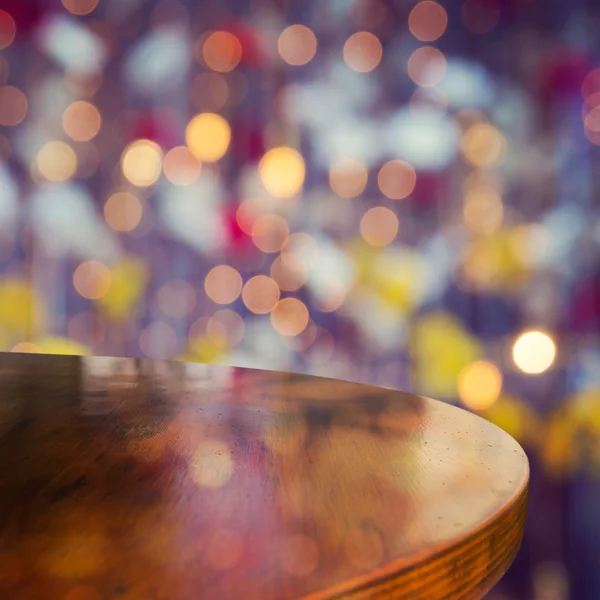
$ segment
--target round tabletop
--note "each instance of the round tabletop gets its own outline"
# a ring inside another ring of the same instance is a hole
[[[520,544],[526,511],[528,464],[522,448],[502,430],[477,416],[444,403],[396,391],[309,376],[208,365],[145,360],[0,354],[0,598],[21,600],[147,600],[349,598],[469,599],[482,597],[507,569]]]

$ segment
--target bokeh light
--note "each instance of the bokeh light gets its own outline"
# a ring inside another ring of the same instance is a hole
[[[502,390],[502,375],[498,368],[492,363],[487,361],[474,361],[463,368],[458,377],[457,386],[457,390],[459,398],[466,407],[478,411],[487,409],[495,403],[498,399]]]
[[[206,551],[206,558],[210,567],[219,571],[225,571],[234,567],[240,560],[242,556],[244,548],[244,538],[238,533],[228,529],[220,529],[209,538]]]
[[[242,290],[242,278],[239,272],[234,268],[228,265],[219,265],[210,270],[206,276],[204,282],[204,288],[207,295],[211,300],[217,304],[231,304],[239,297]]]
[[[502,224],[504,209],[500,194],[495,189],[486,186],[482,186],[469,191],[466,196],[463,210],[464,220],[467,227],[473,231],[480,234],[489,234],[499,229]]]
[[[307,272],[318,263],[319,257],[319,249],[318,244],[314,237],[305,233],[301,232],[292,234],[287,240],[281,252],[280,258],[285,266],[293,271],[300,272]]]
[[[280,251],[286,242],[289,236],[289,227],[287,221],[281,216],[274,214],[266,214],[257,218],[254,222],[251,233],[253,242],[259,249],[266,253],[274,253]]]
[[[503,161],[506,153],[506,142],[504,137],[500,131],[492,125],[487,123],[477,123],[468,128],[462,137],[461,148],[464,155],[473,165],[481,167],[494,165]]]
[[[317,569],[319,562],[319,555],[318,546],[312,538],[302,534],[295,534],[283,540],[282,545],[278,553],[279,558],[282,567],[285,572],[298,577],[305,577],[311,574]]]
[[[217,340],[224,346],[230,348],[237,346],[242,341],[245,331],[244,319],[237,313],[228,309],[221,309],[213,314],[209,319],[207,323],[207,333],[213,340]]]
[[[157,296],[157,303],[162,313],[166,316],[175,319],[180,319],[189,315],[194,309],[196,305],[196,293],[193,287],[187,281],[181,280],[170,280],[158,289]]]
[[[188,124],[186,130],[186,142],[189,149],[198,160],[208,162],[215,162],[221,159],[228,150],[231,138],[231,131],[228,123],[222,116],[212,113],[203,113],[194,117]]]
[[[12,44],[16,35],[16,24],[12,16],[6,10],[0,10],[0,50],[3,50]]]
[[[287,63],[293,66],[301,66],[310,62],[315,55],[317,50],[317,39],[312,30],[305,26],[300,24],[296,24],[288,27],[282,32],[278,39],[278,51],[281,58]]]
[[[236,68],[240,62],[242,57],[242,46],[238,38],[232,33],[225,31],[215,31],[207,36],[202,46],[202,57],[206,65],[214,71],[224,73],[229,72]]]
[[[112,279],[110,269],[105,265],[97,261],[87,261],[82,263],[75,269],[73,277],[73,284],[77,292],[83,297],[87,299],[96,300],[106,296],[110,288]]]
[[[139,337],[139,345],[140,349],[145,356],[154,359],[171,359],[176,353],[179,345],[177,335],[173,328],[169,324],[162,321],[153,321],[142,330]]]
[[[0,87],[0,126],[8,126],[10,127],[18,125],[25,119],[28,111],[28,102],[26,97],[20,89],[9,85]]]
[[[409,29],[414,37],[423,42],[431,42],[440,38],[446,30],[448,23],[448,17],[445,8],[438,3],[430,0],[423,0],[414,6],[409,15],[408,21]]]
[[[163,163],[163,171],[166,178],[175,185],[182,186],[190,185],[197,181],[201,172],[201,164],[188,148],[184,146],[178,146],[171,149],[165,156]]]
[[[476,34],[484,34],[490,32],[499,22],[501,12],[499,0],[465,0],[462,5],[461,12],[462,23],[472,32]]]
[[[142,204],[138,198],[129,192],[117,192],[108,198],[104,206],[104,217],[109,226],[116,231],[123,232],[129,232],[134,230],[139,224],[141,220],[143,212]]]
[[[219,110],[228,104],[230,93],[229,86],[224,76],[218,73],[209,72],[196,75],[189,85],[189,98],[193,106],[199,110],[206,111],[215,111]]]
[[[157,143],[147,139],[139,139],[128,145],[122,155],[121,160],[121,166],[123,174],[129,182],[138,187],[148,187],[156,183],[160,176],[162,169],[162,152]]]
[[[87,15],[91,13],[97,6],[100,0],[61,0],[64,7],[70,12],[75,15],[80,16]]]
[[[374,246],[385,246],[392,242],[398,233],[399,225],[398,219],[394,212],[385,207],[380,206],[369,209],[363,216],[360,223],[360,231],[363,238],[366,242]]]
[[[418,85],[424,87],[431,87],[441,82],[446,73],[446,59],[443,53],[435,47],[429,46],[424,46],[414,51],[408,61],[408,73],[411,79]]]
[[[39,172],[44,178],[50,181],[57,182],[65,181],[71,178],[75,174],[77,167],[77,158],[73,149],[66,143],[59,141],[52,141],[45,144],[38,152],[36,158],[36,165]]]
[[[102,122],[100,113],[94,105],[86,101],[78,101],[69,105],[63,114],[62,121],[64,130],[73,140],[82,142],[91,140],[97,135],[100,130]]]
[[[354,34],[348,38],[343,47],[343,56],[346,63],[351,69],[357,72],[364,73],[372,71],[378,66],[381,61],[383,53],[383,49],[380,41],[375,35],[369,32],[363,31]]]
[[[227,483],[233,474],[234,470],[234,464],[230,449],[225,443],[219,440],[203,440],[196,449],[191,464],[191,473],[194,480],[201,488],[217,488],[221,487]]]
[[[288,147],[278,147],[270,150],[261,158],[258,169],[263,184],[268,193],[277,198],[290,198],[296,195],[301,190],[304,183],[305,175],[305,164],[303,159],[299,152],[292,148]]]
[[[307,307],[303,302],[296,298],[289,297],[279,301],[273,309],[270,315],[271,322],[275,330],[282,336],[295,336],[301,333],[307,327],[309,320],[309,313]]]
[[[306,274],[301,271],[291,269],[283,262],[281,257],[277,257],[273,262],[270,268],[270,274],[272,278],[277,284],[282,291],[296,291],[302,287],[306,282]]]
[[[532,330],[524,333],[519,336],[514,343],[512,353],[513,359],[517,367],[526,374],[539,374],[549,369],[554,362],[556,355],[556,346],[553,340],[547,333],[537,330]]]
[[[415,187],[417,179],[415,171],[409,163],[399,160],[391,160],[383,165],[379,171],[378,176],[378,185],[381,192],[390,199],[399,200],[408,197],[413,191]]]
[[[241,202],[236,211],[236,222],[242,231],[248,235],[252,235],[252,230],[254,223],[261,213],[260,209],[258,208],[255,199],[249,198]]]
[[[368,172],[366,167],[362,161],[354,158],[343,158],[335,160],[330,166],[329,173],[329,182],[332,189],[338,196],[345,198],[352,198],[357,196],[363,192],[367,184],[368,178]]]
[[[252,313],[259,314],[266,314],[273,310],[279,300],[280,294],[280,290],[276,282],[270,277],[263,275],[257,275],[248,280],[244,285],[242,292],[242,299],[245,305]]]

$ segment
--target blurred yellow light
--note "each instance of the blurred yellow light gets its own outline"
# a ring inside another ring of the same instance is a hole
[[[424,0],[415,5],[409,14],[408,23],[409,29],[413,36],[419,40],[425,42],[431,42],[436,40],[442,36],[446,30],[448,22],[448,18],[447,13],[443,6],[435,2],[428,0]]]
[[[121,157],[121,166],[123,174],[133,185],[140,187],[147,187],[152,185],[157,182],[160,176],[162,168],[162,152],[159,146],[155,142],[145,139],[139,139],[128,145]]]
[[[246,307],[252,312],[256,314],[267,314],[274,308],[279,300],[280,294],[280,290],[276,282],[270,277],[263,275],[258,275],[248,280],[244,286],[242,292],[242,299]]]
[[[446,59],[443,53],[435,47],[425,46],[414,51],[408,61],[408,73],[411,79],[418,85],[422,87],[430,87],[439,83],[444,77],[446,73]]]
[[[212,113],[201,113],[193,118],[188,124],[186,130],[186,142],[189,149],[198,160],[208,162],[216,162],[224,156],[228,149],[231,137],[231,131],[228,123],[222,116]]]
[[[98,301],[104,312],[114,321],[126,321],[131,315],[144,292],[149,276],[147,264],[140,259],[128,257],[112,265],[111,274],[111,283],[108,293]]]
[[[506,142],[504,137],[497,128],[487,123],[477,123],[469,128],[464,134],[461,141],[461,148],[464,155],[469,162],[476,166],[481,167],[494,165],[500,163],[504,159],[506,151]]]
[[[219,72],[224,73],[229,72],[236,68],[240,62],[242,57],[242,45],[236,36],[229,32],[225,31],[215,31],[208,36],[204,42],[202,49],[202,56],[206,65],[213,70]]]
[[[500,194],[491,187],[479,187],[469,191],[466,196],[463,211],[465,224],[473,231],[480,234],[489,234],[499,229],[502,224],[503,216],[503,205]]]
[[[363,192],[366,186],[368,178],[368,172],[364,164],[360,160],[352,158],[341,158],[332,163],[329,170],[329,182],[332,189],[336,194],[344,198],[352,198],[357,196]]]
[[[471,32],[478,34],[484,34],[489,32],[496,26],[499,21],[500,15],[500,5],[498,0],[465,0],[462,5],[461,16],[463,23]]]
[[[519,369],[528,374],[538,374],[543,372],[550,368],[555,359],[556,353],[556,345],[550,336],[542,331],[534,330],[521,334],[514,343],[512,353],[514,362]]]
[[[458,396],[464,405],[473,410],[485,410],[494,404],[499,397],[502,389],[502,375],[498,368],[492,363],[485,361],[477,361],[467,364],[459,374],[457,384]]]
[[[67,355],[82,356],[86,356],[91,354],[90,348],[78,342],[64,337],[51,335],[36,340],[36,344],[39,348],[39,352],[45,354]]]
[[[96,107],[90,103],[85,101],[77,101],[68,106],[63,114],[62,121],[64,130],[73,140],[82,142],[91,140],[97,135],[100,130],[102,121],[100,113]]]
[[[77,159],[74,150],[66,143],[59,141],[52,141],[45,144],[39,151],[36,157],[36,163],[39,173],[46,179],[50,181],[59,182],[68,180],[75,174],[77,166]]]
[[[299,66],[307,64],[315,55],[317,48],[317,39],[313,31],[304,25],[296,24],[288,27],[280,34],[278,41],[278,52],[282,59],[289,64],[295,66]]]
[[[73,283],[76,290],[82,297],[95,300],[102,298],[107,294],[111,285],[111,270],[105,265],[96,261],[87,261],[80,264],[76,269],[73,275]]]
[[[286,298],[279,301],[272,311],[270,315],[271,322],[275,330],[282,336],[295,336],[301,333],[307,327],[309,320],[309,313],[305,304],[297,298]]]
[[[28,102],[24,92],[13,86],[2,86],[0,89],[0,126],[16,126],[24,120],[28,111]]]
[[[234,302],[239,296],[242,290],[242,279],[240,273],[234,268],[228,265],[220,265],[213,268],[207,275],[204,282],[205,291],[208,297],[214,302],[218,304],[229,304]]]
[[[377,37],[371,33],[363,31],[354,34],[348,38],[344,45],[343,52],[344,59],[347,65],[355,71],[363,73],[372,71],[377,67],[382,58],[383,51],[381,43]]]
[[[160,309],[165,316],[176,319],[184,318],[192,312],[196,305],[196,294],[195,290],[190,284],[183,280],[171,280],[164,284],[157,292],[157,302]]]
[[[99,0],[62,0],[62,4],[67,10],[73,14],[78,16],[90,14],[93,10],[97,7]]]
[[[289,236],[289,227],[287,221],[281,216],[274,214],[267,214],[259,217],[255,220],[252,229],[252,239],[254,244],[261,250],[266,253],[272,253],[280,251],[286,242]]]
[[[104,207],[104,213],[105,219],[111,228],[117,231],[126,232],[134,230],[141,221],[143,210],[142,205],[139,199],[131,193],[125,192],[117,192],[108,198]]]
[[[28,281],[6,276],[0,280],[0,345],[3,347],[19,339],[34,337],[42,323],[43,309],[41,299]]]
[[[7,12],[3,10],[0,10],[0,50],[3,50],[12,44],[16,35],[16,24],[12,16]]]
[[[183,186],[191,185],[199,178],[201,171],[201,164],[186,146],[178,146],[171,149],[166,155],[163,162],[163,169],[165,177],[174,185]]]
[[[360,231],[363,238],[367,243],[376,246],[385,246],[392,242],[398,233],[399,225],[398,219],[394,212],[385,207],[373,207],[366,212],[362,218],[360,224]]]
[[[409,163],[399,160],[391,160],[382,166],[378,174],[378,186],[382,193],[389,198],[395,200],[404,199],[412,193],[416,184],[416,174],[414,169]]]
[[[230,449],[225,443],[218,440],[207,440],[201,442],[194,454],[193,460],[191,462],[191,473],[194,480],[200,487],[213,488],[218,488],[226,484],[233,474],[234,470],[234,465]]]
[[[301,189],[303,185],[305,177],[305,164],[303,159],[299,152],[292,148],[288,147],[278,147],[267,151],[260,161],[258,168],[261,179],[268,193],[277,198],[290,198],[296,195]]]
[[[306,275],[304,272],[290,269],[283,261],[281,257],[277,257],[273,262],[270,269],[270,274],[281,290],[288,291],[296,291],[306,283]]]

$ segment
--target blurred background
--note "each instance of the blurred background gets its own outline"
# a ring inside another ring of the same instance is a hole
[[[488,599],[583,600],[600,598],[600,252],[600,146],[600,4],[593,0],[420,0],[0,0],[0,351],[170,358],[309,373],[415,391],[474,410],[510,432],[527,449],[532,466],[531,505],[527,533],[517,561]]]

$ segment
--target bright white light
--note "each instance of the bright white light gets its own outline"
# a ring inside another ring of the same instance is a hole
[[[66,184],[50,184],[40,188],[30,197],[31,221],[38,235],[59,251],[65,253],[69,252],[82,259],[110,262],[118,258],[120,251],[115,237],[96,213],[92,199],[86,190],[78,185]]]
[[[381,145],[385,145],[391,156],[403,159],[412,164],[416,169],[433,170],[445,167],[455,156],[459,147],[460,133],[459,129],[455,122],[449,117],[440,117],[439,112],[429,107],[403,107],[388,122],[383,124],[381,134]]]
[[[106,60],[106,52],[101,39],[81,22],[73,18],[65,16],[57,16],[45,22],[39,32],[39,42],[43,51],[63,68],[79,74],[95,73],[101,70]]]
[[[158,29],[147,35],[136,45],[127,59],[126,66],[127,81],[141,91],[148,93],[159,93],[182,82],[187,75],[190,52],[190,43],[185,33],[180,28],[173,27]]]
[[[164,227],[178,240],[203,253],[212,253],[219,249],[226,241],[225,225],[219,210],[219,202],[221,195],[218,180],[207,173],[203,173],[198,182],[192,185],[183,187],[170,185],[160,199],[159,215]]]
[[[447,60],[447,67],[444,79],[436,86],[445,96],[449,105],[458,108],[484,108],[489,107],[493,100],[494,94],[493,82],[483,66],[460,59],[451,58]]]
[[[13,228],[16,224],[18,217],[18,189],[15,181],[8,170],[0,163],[0,228]]]

